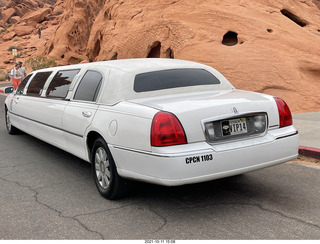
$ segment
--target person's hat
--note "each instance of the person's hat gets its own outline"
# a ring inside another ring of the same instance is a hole
[[[19,60],[18,64],[22,64],[21,60],[20,62]]]

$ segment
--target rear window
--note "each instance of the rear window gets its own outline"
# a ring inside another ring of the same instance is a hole
[[[214,75],[207,71],[203,69],[174,69],[170,70],[166,70],[144,73],[136,75],[134,82],[134,92],[143,92],[159,90],[175,88],[184,87],[194,86],[207,85],[220,84],[220,82]]]

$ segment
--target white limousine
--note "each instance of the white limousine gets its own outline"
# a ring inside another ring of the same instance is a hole
[[[9,95],[5,102],[5,112],[7,131],[11,134],[23,131],[91,163],[94,181],[100,193],[107,199],[119,198],[127,193],[130,179],[168,186],[173,186],[203,182],[244,173],[282,163],[296,158],[298,154],[298,132],[293,126],[291,113],[287,105],[282,99],[268,95],[235,89],[217,70],[205,65],[188,61],[168,59],[130,59],[124,60],[107,61],[49,68],[32,72],[23,80],[15,92]]]

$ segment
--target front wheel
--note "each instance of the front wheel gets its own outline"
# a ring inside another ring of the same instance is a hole
[[[5,121],[7,130],[10,135],[14,135],[20,133],[20,130],[13,126],[11,123],[10,117],[7,107],[5,107]]]
[[[114,199],[122,197],[127,194],[129,187],[128,182],[120,177],[117,172],[116,166],[113,159],[108,147],[106,143],[100,136],[94,143],[92,150],[91,156],[92,170],[93,177],[98,190],[102,196],[108,199]]]

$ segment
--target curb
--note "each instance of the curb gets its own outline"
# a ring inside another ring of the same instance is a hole
[[[320,149],[309,147],[299,146],[299,154],[303,156],[310,157],[318,159],[320,159]]]

